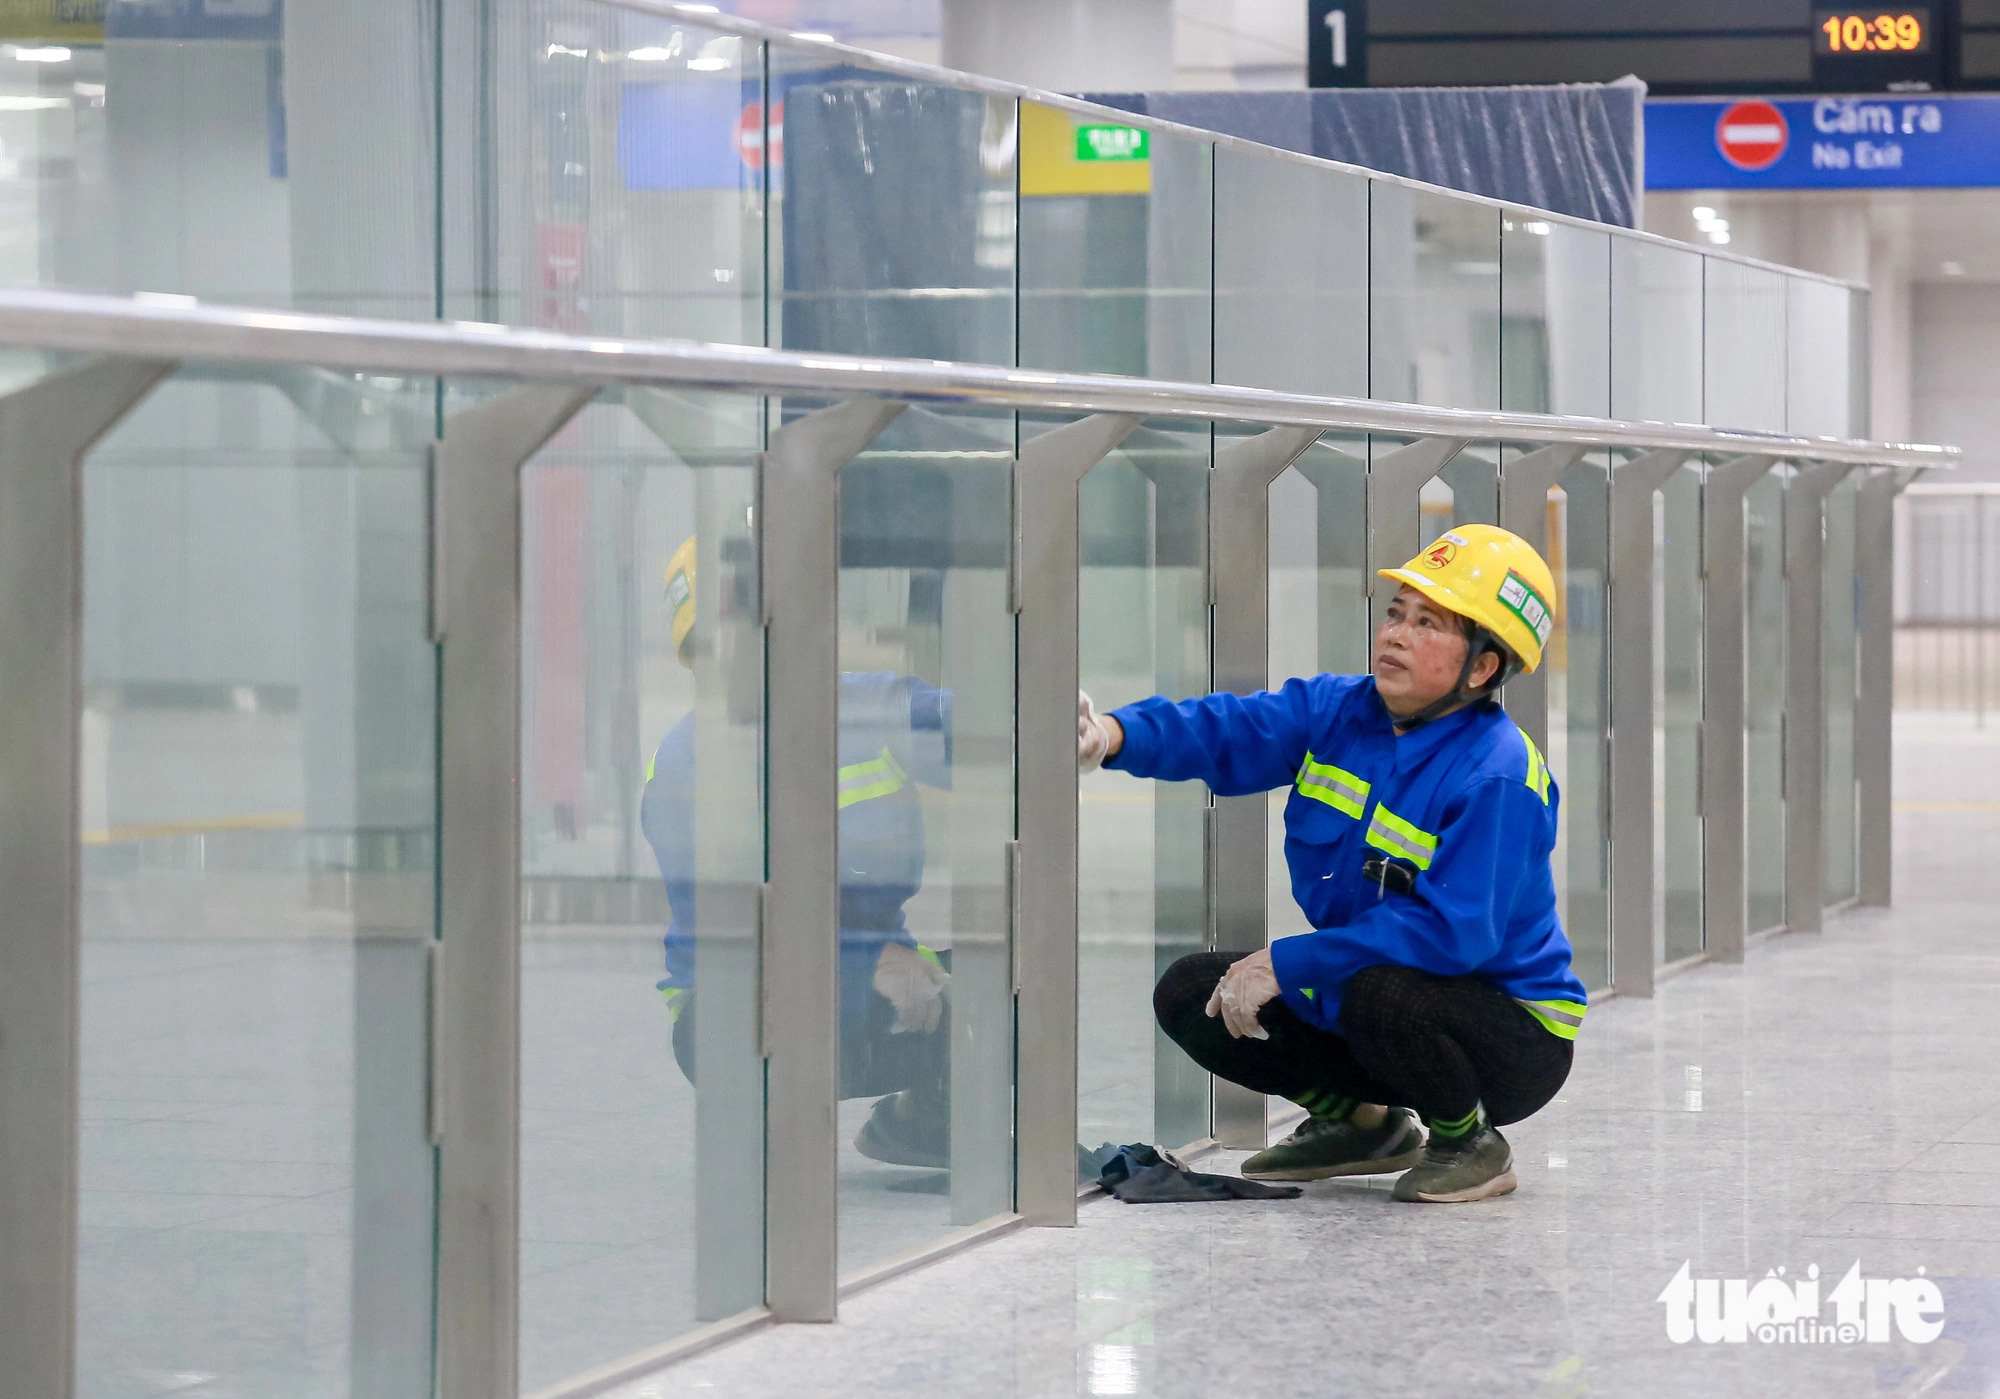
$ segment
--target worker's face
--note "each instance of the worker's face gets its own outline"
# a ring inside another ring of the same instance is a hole
[[[1376,635],[1372,669],[1379,693],[1392,716],[1412,716],[1453,691],[1469,644],[1457,616],[1433,604],[1413,588],[1404,586],[1390,603]],[[1489,653],[1482,656],[1467,684],[1475,687],[1490,679],[1498,660]]]

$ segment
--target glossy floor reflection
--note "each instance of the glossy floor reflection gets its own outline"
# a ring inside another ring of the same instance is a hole
[[[1026,1230],[848,1299],[835,1327],[789,1326],[757,1334],[616,1391],[625,1399],[699,1393],[1006,1396],[1069,1394],[1258,1395],[1406,1392],[1564,1396],[2000,1394],[2000,888],[1999,732],[1954,719],[1908,718],[1898,728],[1897,909],[1836,915],[1820,935],[1784,935],[1756,945],[1742,967],[1704,966],[1664,982],[1654,1000],[1607,1001],[1593,1012],[1571,1084],[1547,1112],[1511,1130],[1522,1186],[1513,1198],[1467,1208],[1397,1206],[1381,1184],[1319,1183],[1297,1201],[1154,1207],[1089,1204],[1076,1230]],[[1760,1280],[1780,1266],[1791,1279],[1816,1263],[1826,1296],[1854,1262],[1865,1277],[1933,1279],[1944,1301],[1943,1332],[1931,1343],[1798,1344],[1670,1342],[1659,1297],[1685,1261],[1695,1278]]]

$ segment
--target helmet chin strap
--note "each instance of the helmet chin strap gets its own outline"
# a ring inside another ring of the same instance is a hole
[[[1464,662],[1451,690],[1408,717],[1392,717],[1394,727],[1401,733],[1407,733],[1445,716],[1468,703],[1490,695],[1508,677],[1505,653],[1494,642],[1489,633],[1482,628],[1475,636],[1469,637]],[[1474,689],[1468,686],[1469,679],[1480,658],[1490,651],[1501,661],[1495,676],[1485,687]]]

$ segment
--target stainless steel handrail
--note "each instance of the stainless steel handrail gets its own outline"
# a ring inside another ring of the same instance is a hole
[[[1097,103],[978,74],[955,70],[824,38],[805,39],[799,31],[721,13],[710,6],[663,0],[600,0],[614,8],[755,41],[783,45],[788,55],[822,54],[860,67],[991,97],[1029,101],[1096,120],[1140,128],[1165,136],[1238,150],[1287,163],[1340,172],[1406,188],[1440,194],[1505,213],[1602,232],[1609,231],[1623,238],[1698,253],[1704,257],[1854,290],[1867,290],[1866,283],[1778,264],[1720,247],[1704,247],[1637,228],[1608,225],[1570,214],[1444,186]],[[716,79],[734,81],[728,74],[717,74]]]
[[[1637,423],[1582,417],[1464,410],[1344,397],[1316,397],[1248,388],[956,363],[802,352],[686,341],[617,339],[465,322],[402,321],[199,304],[189,297],[0,290],[0,346],[182,360],[317,366],[371,374],[606,385],[667,386],[842,398],[868,396],[1061,414],[1130,413],[1153,417],[1528,444],[1579,444],[1604,448],[1766,456],[1877,467],[1938,468],[1957,463],[1957,447],[1797,436],[1667,423]]]

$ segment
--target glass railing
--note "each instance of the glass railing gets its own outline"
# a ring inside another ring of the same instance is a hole
[[[1152,1026],[1150,986],[1177,956],[1306,931],[1286,890],[1271,802],[1076,774],[1069,708],[1079,682],[1105,704],[1365,666],[1374,568],[1401,560],[1426,528],[1499,514],[1546,543],[1567,607],[1542,687],[1508,690],[1510,712],[1543,734],[1565,813],[1557,864],[1564,917],[1587,981],[1644,992],[1663,961],[1741,954],[1743,936],[1881,887],[1855,834],[1880,819],[1887,629],[1890,551],[1854,542],[1901,483],[1951,450],[1327,398],[1154,381],[12,292],[0,294],[0,343],[49,354],[10,359],[0,642],[12,654],[77,661],[0,668],[8,712],[0,880],[22,917],[0,952],[0,1004],[24,1087],[0,1098],[5,1353],[83,1394],[120,1394],[149,1374],[208,1373],[242,1389],[454,1395],[586,1391],[762,1321],[831,1317],[841,1292],[1012,1225],[1074,1219],[1078,1152],[1103,1140],[1261,1141],[1272,1125],[1264,1100],[1211,1086]],[[1810,866],[1826,891],[1804,911],[1786,875]],[[1741,844],[1714,855],[1733,782]],[[39,1280],[75,1274],[74,1351],[61,1294]],[[1699,936],[1727,900],[1741,911],[1719,944]]]
[[[1075,676],[1104,705],[1367,667],[1378,564],[1455,522],[1497,520],[1538,540],[1556,572],[1561,606],[1544,671],[1508,691],[1563,791],[1556,865],[1561,912],[1590,987],[1644,985],[1658,962],[1739,953],[1745,934],[1818,918],[1788,904],[1810,871],[1830,905],[1869,891],[1871,760],[1863,477],[1829,486],[1816,606],[1824,733],[1796,731],[1803,595],[1786,567],[1798,446],[1637,423],[1865,437],[1865,292],[1844,284],[822,43],[682,6],[531,0],[504,27],[412,18],[400,32],[302,8],[227,19],[114,5],[103,41],[0,77],[12,188],[0,282],[402,319],[441,356],[403,361],[150,347],[181,365],[85,457],[81,508],[82,1210],[76,1386],[109,1396],[148,1375],[215,1374],[233,1385],[418,1394],[438,1357],[450,1388],[553,1390],[762,1305],[806,1316],[794,1276],[862,1282],[998,1216],[1049,1217],[1075,1172],[1047,1143],[1262,1141],[1266,1104],[1214,1088],[1152,1025],[1149,985],[1176,955],[1305,931],[1284,870],[1278,800],[1217,802],[1196,785],[1081,779],[1073,911],[1022,899],[1043,833],[1028,750],[1036,592],[1018,575],[1016,463],[1077,404],[1008,370],[1153,376],[1172,391],[1090,403],[1139,420],[1076,470]],[[769,700],[786,696],[758,503],[772,445],[856,380],[766,379],[756,356],[699,374],[622,375],[522,455],[514,713],[481,735],[487,760],[517,762],[518,944],[473,987],[501,1008],[520,1081],[426,1097],[427,1004],[460,974],[438,776],[455,719],[439,683],[432,447],[560,414],[469,376],[597,384],[614,336],[950,362],[957,390],[909,406],[843,465],[829,597],[838,866],[837,950],[805,985],[769,982],[772,793],[788,778]],[[473,1127],[514,1154],[480,1201],[508,1226],[505,1335],[462,1294],[449,1146]],[[1212,384],[1354,400],[1300,411],[1322,432],[1245,500],[1217,492],[1251,457],[1225,455],[1286,418],[1266,398],[1197,399]],[[15,307],[8,385],[52,371],[33,351],[139,353]],[[1013,932],[1023,906],[1070,941],[1070,989],[1038,1003]],[[496,325],[573,335],[570,374],[464,359],[523,350]],[[1582,434],[1387,410],[1399,403],[1619,421]],[[819,1155],[784,1148],[766,1125],[803,1102],[830,1115]],[[817,1060],[780,1074],[772,1035],[817,1006]],[[1822,821],[1786,780],[1803,751],[1825,751]],[[1621,561],[1650,544],[1642,611],[1614,613]],[[1648,502],[1616,498],[1619,472],[1671,449]],[[1617,705],[1643,703],[1644,764],[1612,748]],[[902,1011],[874,983],[889,943],[903,993],[950,989]]]

